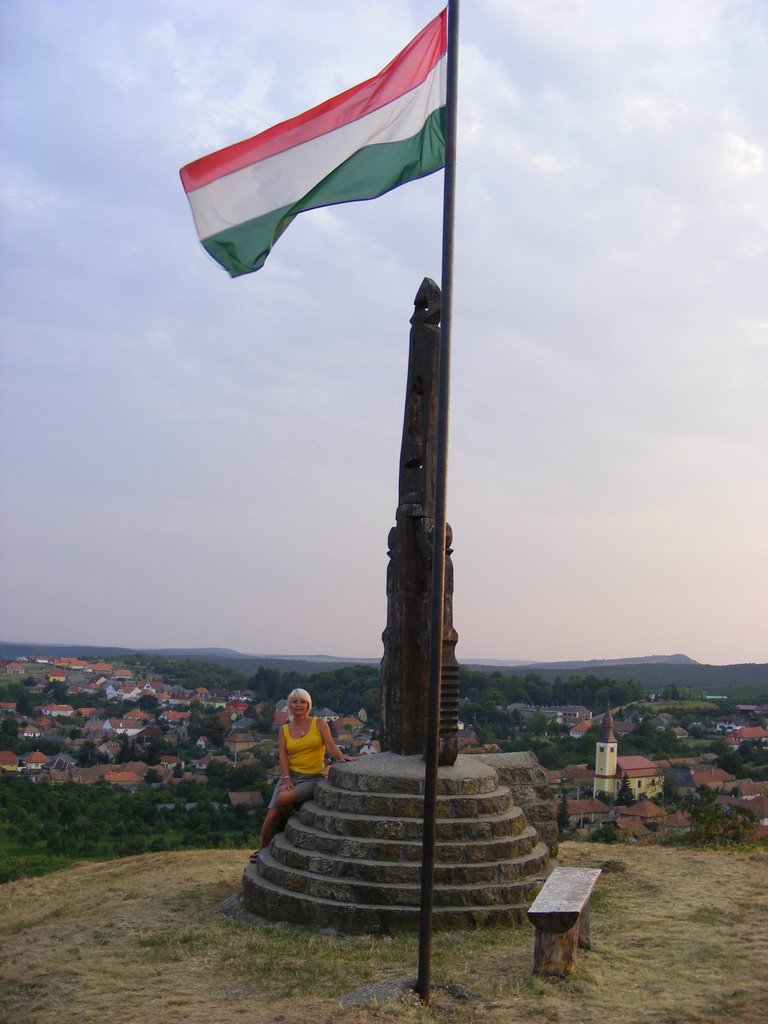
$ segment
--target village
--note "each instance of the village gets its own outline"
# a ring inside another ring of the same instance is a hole
[[[276,777],[276,731],[287,719],[286,700],[266,701],[251,689],[174,685],[131,668],[103,661],[61,657],[47,659],[30,655],[0,665],[0,679],[17,699],[0,699],[0,769],[41,783],[91,785],[101,782],[131,793],[145,787],[170,788],[183,783],[205,786],[214,775],[219,782],[244,778],[242,768],[248,768],[249,788],[228,788],[227,803],[259,815]],[[768,783],[763,770],[756,779],[735,774],[725,755],[703,750],[681,757],[652,758],[636,753],[622,754],[622,745],[640,726],[687,740],[689,735],[672,714],[635,701],[599,714],[579,705],[544,707],[515,703],[496,709],[524,725],[534,742],[552,732],[582,751],[582,759],[558,768],[541,768],[553,792],[552,809],[561,837],[647,843],[691,833],[701,799],[720,816],[720,838],[768,840]],[[723,751],[751,751],[759,764],[768,762],[767,705],[743,703],[724,716],[715,704],[690,728],[699,736],[718,740]],[[327,721],[341,750],[362,757],[380,750],[375,726],[362,706],[352,715],[321,706],[313,712]],[[460,721],[461,754],[500,752],[499,743],[479,742],[475,728]],[[584,759],[585,741],[593,756]]]

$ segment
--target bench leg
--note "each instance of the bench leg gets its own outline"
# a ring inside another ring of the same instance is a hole
[[[557,933],[549,933],[536,929],[534,956],[534,974],[547,976],[564,977],[573,972],[579,940],[580,925],[578,920],[572,928],[565,932]]]
[[[578,947],[581,949],[591,950],[590,922],[589,907],[589,902],[588,900],[581,912],[578,923]]]

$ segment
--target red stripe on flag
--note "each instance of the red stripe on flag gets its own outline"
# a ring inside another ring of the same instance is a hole
[[[344,126],[386,105],[421,84],[447,51],[447,17],[444,9],[376,76],[312,108],[253,137],[196,160],[181,169],[180,174],[185,191],[189,192],[259,161]]]

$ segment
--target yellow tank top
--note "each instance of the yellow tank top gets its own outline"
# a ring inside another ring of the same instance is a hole
[[[316,717],[311,717],[309,730],[306,735],[296,740],[290,734],[287,724],[283,725],[284,737],[290,770],[306,774],[322,774],[324,769],[324,756],[325,748],[322,736],[319,730]]]

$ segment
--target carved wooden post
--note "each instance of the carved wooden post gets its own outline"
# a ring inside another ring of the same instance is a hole
[[[431,279],[424,279],[416,296],[411,324],[407,388],[400,461],[398,506],[395,527],[389,532],[389,562],[387,574],[387,623],[383,634],[384,652],[381,665],[382,721],[381,750],[408,755],[425,753],[428,679],[429,631],[435,488],[440,304],[440,289]],[[445,711],[441,710],[440,735],[440,764],[454,764],[457,752],[458,697],[458,665],[453,653],[458,637],[452,624],[453,572],[449,557],[446,563],[445,610],[442,683]]]

